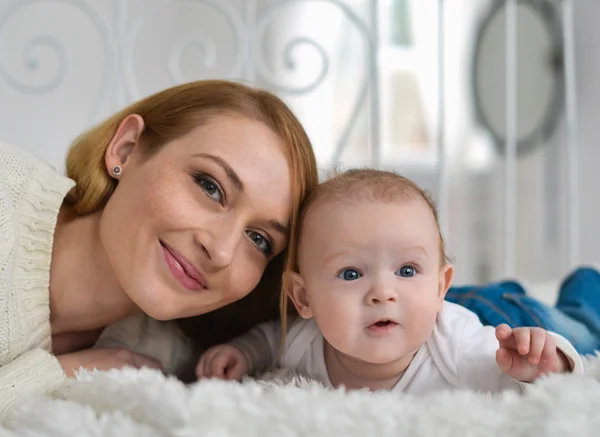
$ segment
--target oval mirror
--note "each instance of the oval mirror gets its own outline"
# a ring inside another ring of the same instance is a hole
[[[535,0],[520,0],[517,4],[517,66],[516,125],[517,153],[523,153],[542,143],[550,137],[556,127],[563,100],[562,37],[561,28],[555,5],[550,2]],[[477,30],[474,54],[472,82],[475,108],[478,121],[490,132],[498,149],[503,152],[505,147],[506,69],[506,48],[505,0],[495,0]]]

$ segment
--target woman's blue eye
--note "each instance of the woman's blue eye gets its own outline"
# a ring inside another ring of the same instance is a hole
[[[266,237],[257,232],[251,231],[246,232],[253,244],[254,244],[266,255],[264,256],[271,257],[273,249],[271,244]]]
[[[212,198],[219,203],[223,203],[223,194],[218,184],[209,178],[203,175],[195,175],[194,178],[196,182],[207,195]]]
[[[397,270],[396,274],[399,276],[408,278],[412,277],[416,275],[416,271],[415,268],[409,265],[406,265]]]
[[[355,269],[349,268],[348,269],[344,269],[338,273],[337,277],[346,281],[353,281],[358,279],[362,277],[362,274]]]

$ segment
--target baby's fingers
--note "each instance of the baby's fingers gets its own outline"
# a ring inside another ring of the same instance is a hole
[[[195,372],[197,379],[199,379],[206,375],[204,375],[205,358],[203,355],[198,362]]]
[[[540,328],[533,328],[529,331],[530,333],[529,362],[532,364],[538,364],[549,340],[549,336],[546,331]]]
[[[499,369],[504,373],[508,373],[512,370],[513,364],[513,358],[511,354],[508,350],[503,348],[499,348],[496,353],[496,359]]]
[[[210,373],[212,377],[221,378],[225,378],[225,372],[230,362],[230,356],[227,354],[217,354],[213,358],[210,363]]]
[[[504,348],[512,350],[516,350],[516,344],[514,334],[513,336],[514,331],[509,325],[505,324],[499,324],[495,330],[495,334],[501,348]]]
[[[559,363],[558,351],[555,338],[551,335],[547,334],[544,347],[541,356],[539,367],[542,373],[549,373],[557,371],[557,367]]]
[[[531,333],[529,328],[518,328],[513,330],[513,334],[515,341],[516,349],[520,355],[525,355],[529,354],[530,350]]]
[[[244,366],[243,365],[240,361],[236,361],[232,366],[227,369],[226,374],[226,379],[235,380],[239,381],[240,380],[241,380],[243,376],[245,376]]]
[[[216,353],[214,350],[210,349],[202,355],[198,364],[197,369],[197,375],[200,379],[200,377],[209,378],[212,376],[210,367],[213,359]]]

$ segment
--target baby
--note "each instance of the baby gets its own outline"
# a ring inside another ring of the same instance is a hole
[[[453,267],[447,261],[435,207],[426,193],[409,180],[393,173],[373,170],[350,170],[322,183],[307,200],[303,209],[296,236],[290,243],[283,288],[300,317],[293,321],[286,336],[278,322],[262,324],[230,343],[209,348],[200,358],[196,371],[198,378],[213,377],[237,380],[250,373],[264,371],[275,362],[279,367],[290,368],[332,387],[344,386],[349,389],[390,389],[419,394],[445,389],[462,388],[490,392],[522,388],[522,384],[535,381],[540,375],[555,372],[583,373],[583,367],[578,353],[565,338],[536,327],[483,326],[475,314],[444,299],[453,277]],[[284,297],[282,314],[287,314]]]

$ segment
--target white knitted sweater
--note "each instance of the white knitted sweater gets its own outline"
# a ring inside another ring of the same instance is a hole
[[[51,393],[64,381],[66,377],[58,361],[51,353],[51,336],[49,298],[50,266],[55,226],[59,210],[67,193],[74,185],[73,181],[59,174],[49,166],[25,151],[0,142],[0,424],[8,410],[17,402],[32,393]],[[140,353],[144,353],[161,361],[167,373],[176,373],[190,361],[191,349],[189,342],[174,323],[159,322],[142,315],[125,319],[107,328],[102,334],[96,347],[127,347]]]
[[[65,196],[74,184],[71,180],[61,176],[48,166],[22,150],[0,143],[0,420],[12,405],[21,397],[33,392],[50,392],[62,382],[65,376],[59,363],[51,353],[51,335],[49,317],[49,273],[54,233],[58,212]]]

